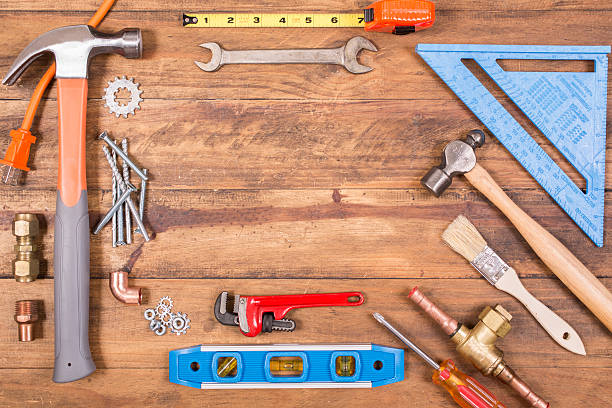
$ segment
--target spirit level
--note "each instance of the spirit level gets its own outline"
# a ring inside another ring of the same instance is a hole
[[[207,389],[302,388],[370,388],[402,381],[404,377],[404,350],[381,346],[374,344],[335,344],[321,345],[273,344],[244,346],[202,345],[189,348],[174,350],[169,353],[169,378],[171,382],[196,388]]]

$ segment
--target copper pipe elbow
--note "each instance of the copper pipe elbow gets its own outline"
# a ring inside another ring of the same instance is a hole
[[[424,310],[433,320],[437,322],[445,333],[450,336],[456,332],[458,327],[458,322],[447,314],[437,306],[420,291],[416,285],[411,291],[407,297]]]
[[[114,297],[121,302],[128,304],[140,305],[142,300],[142,292],[140,287],[129,287],[128,272],[124,271],[116,271],[109,274],[109,284],[110,290]]]

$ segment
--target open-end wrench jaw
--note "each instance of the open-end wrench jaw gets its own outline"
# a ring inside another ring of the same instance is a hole
[[[214,42],[209,42],[198,45],[211,51],[211,58],[209,62],[205,63],[197,61],[193,62],[201,69],[208,72],[213,72],[217,70],[221,67],[222,56],[223,50],[220,45]]]
[[[343,50],[344,60],[344,67],[350,72],[356,74],[366,73],[372,70],[373,68],[360,64],[357,57],[363,49],[375,52],[378,50],[375,45],[364,37],[358,36],[350,39],[345,45]]]
[[[228,300],[228,291],[223,291],[225,292],[220,293],[216,300],[214,308],[214,315],[218,322],[224,325],[233,326],[239,326],[238,319],[238,314],[227,310]]]

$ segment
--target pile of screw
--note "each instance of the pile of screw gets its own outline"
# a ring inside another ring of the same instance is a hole
[[[135,220],[137,227],[134,233],[143,235],[145,240],[149,242],[150,238],[143,224],[144,206],[147,178],[147,169],[139,169],[127,155],[128,145],[127,139],[122,140],[121,147],[109,137],[106,131],[100,134],[99,139],[105,141],[108,146],[101,147],[113,173],[112,195],[113,205],[94,229],[93,234],[96,234],[112,219],[112,246],[115,247],[132,243],[132,218]],[[130,168],[141,178],[141,185],[139,194],[138,211],[130,194],[138,190],[130,183]],[[118,172],[117,155],[122,159],[122,172]],[[108,147],[112,149],[111,153]]]
[[[149,327],[156,335],[161,336],[166,334],[168,326],[171,332],[177,335],[186,334],[186,330],[190,328],[190,320],[185,313],[178,312],[172,314],[173,302],[169,296],[163,296],[155,308],[150,308],[145,310],[144,315],[145,319],[150,322]]]

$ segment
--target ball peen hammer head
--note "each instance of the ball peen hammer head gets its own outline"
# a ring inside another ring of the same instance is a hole
[[[20,76],[36,58],[40,57],[44,53],[54,53],[56,65],[56,78],[87,78],[88,68],[90,58],[97,55],[107,53],[116,53],[128,58],[139,58],[142,54],[142,39],[140,29],[134,28],[127,28],[113,34],[102,33],[87,25],[75,25],[55,29],[41,35],[30,43],[18,56],[9,70],[2,83],[6,85],[13,85]]]
[[[479,130],[473,130],[468,133],[465,141],[457,140],[450,142],[444,149],[442,155],[442,161],[440,165],[432,168],[421,180],[421,184],[428,189],[438,198],[452,183],[452,179],[455,175],[464,174],[473,169],[476,163],[475,149],[482,146],[485,141],[485,135],[483,131]]]

